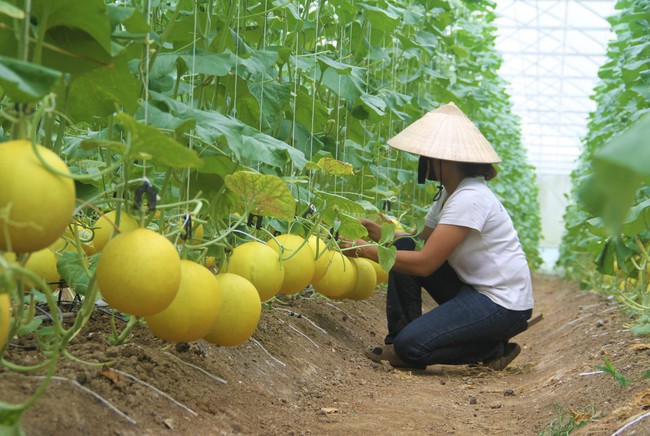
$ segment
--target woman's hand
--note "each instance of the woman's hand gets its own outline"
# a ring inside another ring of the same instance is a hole
[[[371,220],[364,218],[359,218],[359,222],[367,229],[369,237],[372,241],[378,242],[381,238],[381,231],[382,233],[381,225]]]
[[[343,254],[349,257],[360,257],[367,258],[372,260],[377,261],[377,248],[371,244],[366,241],[361,239],[353,240],[343,238],[339,238],[338,244]]]

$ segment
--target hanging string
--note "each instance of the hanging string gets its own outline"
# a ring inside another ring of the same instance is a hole
[[[320,4],[318,4],[316,8],[315,21],[315,32],[313,52],[314,60],[313,81],[315,86],[318,81],[318,77],[317,77],[319,69],[317,68],[318,64],[317,61],[319,30],[319,24]],[[318,91],[314,85],[312,96],[312,105],[310,134],[309,160],[311,160],[313,156],[314,131],[315,119],[315,111],[316,95]],[[312,189],[313,179],[312,174],[313,170],[310,170],[309,184],[310,192]]]
[[[397,90],[396,80],[397,72],[396,63],[397,65],[397,45],[395,40],[393,38],[393,58],[391,66],[391,91],[396,92]],[[401,187],[398,187],[397,205],[396,216],[399,218],[401,207],[402,190]],[[394,124],[393,115],[392,111],[389,108],[389,134],[392,136]],[[397,153],[399,161],[398,165],[398,169],[401,170],[403,169],[403,153]],[[390,158],[390,149],[391,148],[387,147],[388,154]]]
[[[298,86],[298,70],[299,42],[300,33],[298,29],[298,23],[296,23],[295,32],[295,51],[294,58],[295,62],[293,74],[294,91],[293,94],[294,104],[292,118],[292,127],[291,144],[294,149],[296,145],[295,141],[296,135],[296,124],[297,120],[296,115],[298,108],[297,109]],[[293,175],[294,169],[294,164],[292,159],[290,165],[290,174]],[[306,0],[305,8],[307,8],[309,0]],[[311,191],[311,176],[310,178],[309,187]]]
[[[237,107],[238,85],[239,54],[240,38],[239,34],[240,22],[241,14],[240,16],[241,6],[241,0],[238,0],[237,3],[236,32],[235,45],[235,69],[234,82],[233,105],[233,115],[236,119],[237,115]]]
[[[149,36],[149,33],[147,33],[145,41],[145,65],[144,102],[144,124],[146,125],[148,121],[149,88],[150,60],[150,43],[152,42]],[[151,0],[148,0],[146,4],[146,18],[147,28],[151,28]]]
[[[346,156],[346,147],[348,127],[348,123],[350,112],[346,110],[343,112],[344,120],[343,139],[342,137],[343,145],[343,155]],[[340,97],[341,77],[339,74],[339,95],[337,101],[337,141],[336,158],[338,161],[338,152],[339,148],[338,133],[340,130],[338,125],[339,119],[338,111],[340,110]],[[344,51],[345,28],[342,25],[341,30],[340,55],[340,59],[343,59]],[[350,28],[348,42],[349,40],[348,57],[351,58],[353,50],[352,47],[352,31],[353,27],[350,23]],[[341,178],[341,192],[343,191],[346,182],[346,178]],[[337,189],[336,178],[335,179],[334,192],[336,195]],[[364,166],[362,166],[361,170],[363,175]]]
[[[192,60],[190,70],[191,81],[195,82],[196,58],[196,52],[198,29],[198,0],[194,0],[194,14],[193,31],[192,54]],[[190,178],[191,172],[189,168],[186,171],[186,200],[190,201]],[[193,129],[190,133],[188,145],[191,151],[193,148],[193,142],[194,132]],[[190,92],[190,107],[194,109],[194,92]],[[187,215],[189,218],[189,213]]]
[[[369,85],[370,83],[370,58],[368,55],[366,58],[366,84]],[[372,23],[368,21],[368,25],[367,36],[368,44],[371,45]],[[361,179],[361,192],[364,192],[365,172],[365,168],[362,168]],[[364,129],[364,147],[367,143],[367,138],[366,133],[367,129]],[[376,188],[375,191],[375,203],[378,204],[378,193]],[[367,122],[365,122],[366,128],[367,126]],[[379,148],[376,146],[377,150]]]
[[[264,88],[266,77],[263,75],[261,79],[260,88],[259,121],[259,131],[261,132],[263,129],[264,100]],[[265,51],[266,49],[266,38],[268,27],[268,0],[264,0],[264,18],[263,25],[262,46],[262,50]],[[259,172],[261,168],[261,162],[262,161],[258,160],[257,165],[257,171]]]
[[[336,115],[335,132],[336,136],[335,143],[335,159],[339,161],[339,128],[340,112],[341,96],[340,98],[342,78],[340,74],[338,76],[338,89],[336,101]],[[339,45],[339,61],[343,60],[343,44],[345,32],[344,26],[341,26],[340,40]],[[337,194],[337,179],[335,176],[334,181],[334,193]],[[347,133],[347,129],[344,133],[343,152],[345,155],[345,142]]]

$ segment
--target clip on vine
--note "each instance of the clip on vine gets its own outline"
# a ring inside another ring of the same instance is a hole
[[[390,199],[384,199],[383,202],[383,207],[382,205],[383,210],[387,211],[387,212],[391,211],[392,204]]]
[[[301,215],[302,218],[306,218],[310,215],[312,215],[316,212],[316,208],[315,207],[313,204],[310,204],[306,211]]]
[[[328,238],[332,238],[336,241],[338,241],[340,235],[339,234],[339,230],[341,226],[341,221],[339,218],[335,218],[334,221],[333,228],[332,226],[329,230],[329,234]]]
[[[250,213],[248,216],[247,226],[251,227],[253,226],[253,222],[255,219],[255,227],[257,230],[261,229],[262,225],[262,221],[263,217],[261,215],[257,215]]]
[[[190,215],[189,214],[185,214],[183,220],[183,231],[181,235],[181,239],[185,241],[191,240],[192,238],[192,219]]]
[[[140,210],[142,203],[142,197],[146,192],[148,199],[147,206],[149,212],[154,212],[156,209],[157,193],[155,189],[148,181],[144,181],[144,183],[138,187],[135,191],[134,208],[136,210]]]

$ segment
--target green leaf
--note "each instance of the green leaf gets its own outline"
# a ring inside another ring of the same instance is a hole
[[[321,199],[326,205],[327,209],[335,208],[344,211],[355,214],[360,214],[364,212],[364,209],[358,204],[354,201],[340,195],[335,194],[322,191],[315,189],[314,193],[316,197]]]
[[[381,237],[378,243],[382,245],[390,243],[394,240],[396,228],[396,224],[385,222],[381,223]]]
[[[142,34],[148,32],[150,29],[142,12],[135,8],[123,6],[124,5],[118,6],[111,4],[107,4],[107,11],[112,30],[119,26],[124,26],[127,32],[134,34]]]
[[[383,270],[387,272],[391,270],[396,260],[396,254],[397,250],[395,246],[386,247],[382,246],[378,246],[378,257],[379,263]]]
[[[225,76],[229,74],[234,65],[234,61],[230,53],[216,53],[199,50],[195,54],[191,53],[184,54],[177,57],[183,60],[189,72],[194,71],[195,74],[204,74],[208,76]],[[164,56],[174,56],[174,53],[165,53]]]
[[[260,75],[272,70],[279,58],[278,53],[273,51],[259,50],[254,50],[249,56],[241,56],[234,61],[238,64],[238,69],[240,76],[243,72],[247,72],[252,75]]]
[[[644,230],[650,228],[650,199],[649,199],[636,205],[630,209],[628,216],[622,227],[623,233],[627,236],[633,237],[640,234]]]
[[[126,151],[126,144],[116,141],[97,138],[87,138],[82,140],[80,144],[83,149],[88,150],[99,148],[111,150],[113,152],[121,154]]]
[[[606,237],[609,235],[610,231],[605,225],[601,217],[597,217],[587,220],[586,223],[591,233],[597,236]]]
[[[342,74],[350,74],[352,71],[352,65],[340,62],[330,58],[330,57],[323,55],[316,55],[316,59],[320,65],[321,70],[324,71],[329,68],[334,69],[337,73]]]
[[[294,219],[296,207],[296,202],[290,190],[283,180],[278,177],[271,175],[265,175],[249,171],[238,171],[233,174],[225,176],[225,185],[237,196],[241,206],[244,211],[263,216],[281,219],[289,221]]]
[[[81,262],[87,261],[84,256],[81,260],[79,254],[75,251],[63,251],[57,262],[57,269],[70,288],[80,295],[86,295],[88,291],[88,286],[91,278],[86,271],[86,267]],[[88,267],[90,274],[93,274],[96,267],[97,261],[100,255],[98,254],[91,257]]]
[[[589,182],[588,191],[597,194],[597,198],[600,203],[600,214],[607,225],[613,228],[614,231],[618,231],[618,227],[622,224],[627,216],[629,209],[635,202],[635,194],[641,183],[643,178],[628,168],[602,160],[594,160],[593,165],[593,176]]]
[[[213,155],[211,156],[203,156],[201,157],[204,163],[202,167],[198,171],[202,173],[215,174],[219,175],[223,177],[234,172],[240,165],[232,160],[230,157],[221,155]]]
[[[16,332],[17,337],[18,336],[24,336],[31,333],[35,332],[41,325],[43,320],[39,318],[32,318],[31,321],[26,324],[20,325]]]
[[[372,24],[372,28],[375,29],[387,31],[391,31],[399,24],[399,16],[393,9],[395,8],[384,9],[363,3],[358,4],[363,10],[364,14],[368,21]]]
[[[320,158],[315,165],[329,175],[349,175],[353,174],[353,168],[349,163],[330,158]]]
[[[374,114],[381,117],[385,114],[386,102],[381,98],[377,96],[372,95],[365,93],[360,98],[365,107],[371,111],[369,112]]]
[[[70,85],[67,107],[70,115],[73,119],[80,121],[92,121],[100,117],[105,117],[121,110],[131,114],[137,111],[141,85],[130,72],[127,63],[126,52],[116,58],[114,62],[110,67],[104,66],[99,67],[74,77]]]
[[[0,13],[8,16],[12,18],[19,19],[21,20],[25,18],[25,14],[23,10],[11,4],[4,1],[0,1]]]
[[[58,27],[63,27],[80,29],[92,37],[107,53],[111,53],[110,23],[107,12],[107,8],[103,0],[86,0],[82,1],[74,0],[34,0],[32,7],[32,13],[39,20],[45,19],[48,29],[52,29]]]
[[[300,89],[296,97],[294,110],[296,120],[304,126],[311,132],[317,132],[325,130],[327,122],[330,117],[329,110],[315,95],[309,95],[305,89]]]
[[[7,436],[24,436],[25,434],[21,427],[21,420],[23,412],[27,409],[25,404],[21,405],[14,405],[3,402],[0,401],[0,434]]]
[[[197,168],[202,165],[202,161],[197,155],[195,151],[187,148],[170,137],[164,134],[156,128],[151,126],[139,123],[129,115],[120,112],[117,117],[124,125],[131,136],[131,149],[130,147],[128,158],[141,158],[150,156],[153,161],[172,168]]]
[[[106,6],[103,0],[85,0],[81,2],[76,0],[35,0],[32,4],[32,17],[47,28],[42,53],[42,63],[49,67],[76,75],[97,67],[110,65],[112,61],[112,56],[121,51],[122,47],[112,42],[111,37],[112,32]]]
[[[630,331],[634,334],[640,336],[645,336],[650,335],[650,323],[646,323],[648,324],[642,324],[633,326]]]
[[[292,162],[297,169],[302,169],[306,164],[307,160],[302,152],[286,143],[263,133],[249,126],[244,126],[241,139],[241,146],[234,149],[235,153],[241,158],[250,160],[254,162],[260,162],[272,165],[278,167],[282,167],[287,163]]]
[[[337,221],[335,221],[335,231],[337,230],[342,237],[352,240],[363,238],[367,236],[367,229],[361,224],[357,218],[348,215],[341,212],[337,214]]]
[[[299,171],[305,166],[307,161],[303,152],[282,141],[244,124],[240,120],[223,115],[216,111],[205,111],[194,109],[179,101],[169,98],[157,93],[152,93],[153,98],[168,106],[172,115],[180,119],[196,119],[196,134],[207,143],[220,142],[224,139],[238,160],[249,159],[254,162],[259,162],[278,167],[283,167],[286,163],[292,162]]]
[[[285,107],[289,103],[292,89],[291,83],[278,83],[274,81],[270,82],[252,82],[248,81],[248,87],[250,92],[256,99],[263,113],[264,119],[263,127],[267,128],[275,126]]]
[[[0,56],[0,86],[9,97],[14,101],[20,103],[35,102],[52,92],[62,75],[61,72],[45,67],[22,61],[15,59]]]
[[[363,79],[357,76],[358,67],[354,67],[353,73],[351,75],[347,74],[339,74],[335,69],[327,69],[324,73],[322,83],[329,89],[337,95],[346,100],[351,101],[355,101],[362,95],[363,91],[364,83]]]
[[[595,156],[595,160],[625,168],[633,172],[638,176],[650,177],[650,114],[647,114],[626,130],[621,134],[602,147]],[[607,172],[603,172],[602,177],[609,178]],[[633,179],[632,174],[626,178]]]

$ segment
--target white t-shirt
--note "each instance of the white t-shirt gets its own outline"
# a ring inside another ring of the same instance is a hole
[[[456,272],[461,281],[473,287],[496,303],[510,310],[525,310],[533,308],[533,298],[531,276],[527,261],[510,216],[482,177],[468,177],[462,181],[443,206],[447,194],[444,188],[440,199],[434,202],[425,219],[426,226],[434,228],[439,224],[463,226],[471,229],[467,236],[448,258],[448,262]]]

